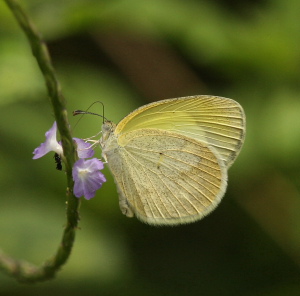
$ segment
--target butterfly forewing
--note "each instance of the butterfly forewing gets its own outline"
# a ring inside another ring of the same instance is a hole
[[[175,224],[191,222],[200,219],[214,209],[224,194],[227,182],[227,170],[217,151],[207,145],[191,138],[180,135],[176,133],[158,129],[140,129],[124,133],[117,138],[119,148],[107,151],[106,155],[109,165],[119,189],[122,193],[122,198],[126,197],[129,206],[134,213],[143,221],[150,224]]]
[[[171,131],[195,139],[213,146],[218,152],[227,167],[229,167],[238,155],[244,140],[245,132],[245,116],[242,108],[238,103],[233,100],[225,98],[213,96],[194,96],[175,99],[170,99],[157,102],[146,105],[134,111],[122,120],[117,126],[115,133],[121,134],[140,129],[152,128]]]

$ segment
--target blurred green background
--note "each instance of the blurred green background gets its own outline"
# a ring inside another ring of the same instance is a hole
[[[22,1],[48,45],[67,102],[72,127],[78,119],[71,116],[72,109],[85,109],[97,99],[105,103],[105,117],[117,122],[140,105],[161,99],[200,94],[210,94],[228,97],[236,100],[243,106],[247,117],[247,135],[241,154],[229,172],[228,190],[220,206],[209,216],[197,223],[175,227],[152,227],[122,215],[119,209],[116,189],[109,171],[105,171],[108,181],[91,201],[82,200],[80,226],[71,258],[54,280],[36,285],[23,285],[0,273],[0,295],[56,295],[247,295],[255,296],[300,295],[300,201],[299,190],[300,112],[300,0],[215,0],[211,1],[181,0],[85,0],[51,1],[27,0]],[[59,243],[65,221],[65,192],[66,182],[64,173],[56,170],[53,155],[32,161],[32,152],[44,139],[44,134],[52,125],[54,120],[42,76],[30,51],[29,44],[2,0],[0,6],[0,160],[0,245],[6,253],[39,264],[53,255]],[[100,131],[101,123],[100,118],[84,116],[74,131],[75,137],[89,137]],[[93,107],[92,111],[102,113],[101,105]]]

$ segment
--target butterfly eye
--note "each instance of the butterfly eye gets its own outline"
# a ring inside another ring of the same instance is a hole
[[[110,121],[106,121],[103,125],[102,127],[102,131],[103,135],[104,138],[108,136],[108,134],[114,131],[115,129],[115,124]]]

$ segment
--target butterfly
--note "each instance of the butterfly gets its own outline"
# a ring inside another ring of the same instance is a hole
[[[102,153],[114,178],[119,195],[119,203],[122,213],[129,217],[137,216],[143,222],[154,225],[170,225],[183,224],[199,220],[216,208],[225,193],[227,185],[227,171],[239,154],[245,138],[245,114],[240,104],[231,99],[214,96],[201,95],[163,100],[145,105],[132,112],[117,124],[107,120],[103,124],[100,142]]]

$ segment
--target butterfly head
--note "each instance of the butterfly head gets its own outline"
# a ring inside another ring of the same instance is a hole
[[[107,121],[109,120],[105,121],[103,125],[102,126],[102,141],[106,141],[114,131],[116,127],[116,124],[111,121]]]

